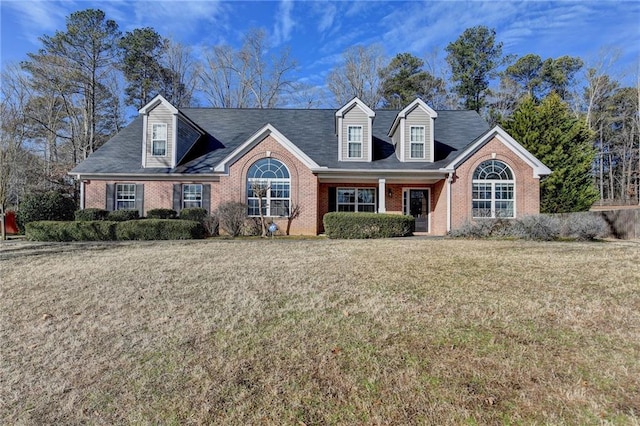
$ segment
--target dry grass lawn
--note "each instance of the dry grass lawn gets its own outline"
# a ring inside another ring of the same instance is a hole
[[[41,245],[31,248],[6,244],[0,250],[0,418],[6,424],[306,424],[639,424],[640,416],[640,246],[637,242],[555,243],[405,239],[367,241],[277,240],[220,240],[180,242]]]

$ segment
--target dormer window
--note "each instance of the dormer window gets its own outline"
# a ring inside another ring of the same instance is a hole
[[[362,126],[348,126],[347,138],[348,148],[348,158],[362,158],[362,138],[363,132]]]
[[[335,126],[338,144],[338,161],[350,161],[369,162],[373,161],[373,121],[376,113],[356,97],[349,102],[335,113]]]
[[[425,155],[425,126],[410,126],[410,159],[424,159]]]
[[[395,147],[396,156],[401,163],[407,161],[420,162],[434,162],[435,154],[435,120],[438,114],[420,99],[417,99],[410,104],[398,113],[388,133]]]
[[[152,129],[152,156],[165,156],[167,152],[167,124],[153,124]]]

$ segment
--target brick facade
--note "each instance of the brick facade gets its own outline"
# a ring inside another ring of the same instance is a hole
[[[145,216],[149,210],[161,208],[173,208],[173,185],[193,183],[202,184],[211,184],[211,192],[217,186],[217,182],[197,181],[188,180],[178,181],[151,181],[129,180],[107,181],[91,180],[85,182],[85,208],[97,208],[108,209],[106,197],[106,185],[120,183],[144,184],[144,198],[143,207]],[[210,205],[202,205],[207,211],[211,211],[213,200]]]
[[[539,178],[534,178],[532,168],[497,138],[493,138],[457,168],[451,187],[451,225],[452,229],[459,227],[472,218],[472,193],[471,195],[473,173],[479,164],[484,161],[494,159],[504,162],[511,168],[514,174],[515,186],[515,218],[539,213]]]
[[[290,235],[315,235],[319,232],[316,219],[318,215],[317,178],[299,159],[271,136],[267,136],[241,158],[229,167],[229,175],[221,177],[214,194],[212,187],[212,204],[216,206],[223,202],[232,201],[246,202],[246,179],[249,168],[260,159],[269,157],[279,160],[288,168],[291,180],[291,206],[300,205],[300,216],[291,222]],[[287,225],[287,218],[273,218],[275,222],[281,230],[285,230]]]
[[[329,187],[379,188],[377,182],[358,183],[356,179],[338,183],[319,183],[318,177],[309,170],[306,165],[275,139],[268,135],[238,160],[229,166],[229,174],[216,180],[194,182],[190,180],[170,181],[111,180],[107,181],[94,180],[86,181],[84,185],[85,208],[106,208],[106,184],[121,183],[144,184],[144,212],[157,208],[173,208],[173,184],[202,183],[211,185],[211,205],[202,207],[214,212],[221,203],[229,201],[246,202],[246,178],[248,170],[255,161],[269,157],[279,160],[288,168],[291,180],[291,205],[300,205],[300,216],[292,222],[290,231],[291,235],[315,235],[324,231],[322,221],[324,215],[330,208]],[[533,177],[532,168],[495,137],[458,167],[451,185],[451,227],[456,228],[472,217],[471,189],[473,172],[481,162],[494,158],[504,162],[512,168],[515,181],[515,217],[539,213],[539,179]],[[387,178],[385,194],[376,193],[378,197],[385,196],[386,213],[403,214],[403,190],[411,188],[427,188],[430,192],[430,234],[443,236],[447,231],[447,184],[445,179],[431,184],[394,184]],[[273,218],[283,232],[287,225],[287,218]]]

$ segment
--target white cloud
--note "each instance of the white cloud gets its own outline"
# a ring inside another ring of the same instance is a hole
[[[336,16],[337,8],[335,3],[331,2],[323,2],[317,4],[321,9],[320,19],[318,23],[318,31],[323,34],[325,31],[330,30],[334,28],[334,21]]]
[[[276,13],[273,36],[274,36],[274,44],[277,45],[290,40],[292,31],[295,25],[295,21],[292,17],[292,12],[294,4],[291,0],[281,0],[278,9]]]
[[[65,18],[70,13],[68,7],[57,2],[39,1],[24,2],[20,1],[2,1],[2,8],[10,8],[17,18],[17,24],[21,27],[23,34],[27,35],[26,39],[35,45],[39,45],[38,37],[44,34],[51,34],[57,30],[63,30],[65,26]]]

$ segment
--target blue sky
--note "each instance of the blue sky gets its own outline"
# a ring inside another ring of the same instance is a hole
[[[327,73],[340,62],[341,52],[350,45],[380,43],[389,56],[405,51],[424,58],[436,52],[441,60],[445,55],[443,49],[468,27],[483,25],[496,29],[498,39],[504,43],[504,53],[520,55],[535,53],[544,58],[566,55],[579,56],[588,63],[595,60],[602,49],[621,48],[622,55],[614,70],[628,84],[635,84],[640,58],[640,1],[471,1],[368,1],[263,1],[259,2],[202,0],[198,1],[28,1],[0,0],[1,26],[1,65],[26,59],[26,52],[35,52],[39,47],[38,36],[65,29],[65,17],[75,11],[91,8],[101,9],[125,31],[148,26],[155,28],[160,34],[199,49],[219,43],[238,45],[247,28],[262,27],[266,29],[274,47],[290,46],[292,55],[299,62],[298,78],[314,86],[322,87]]]

